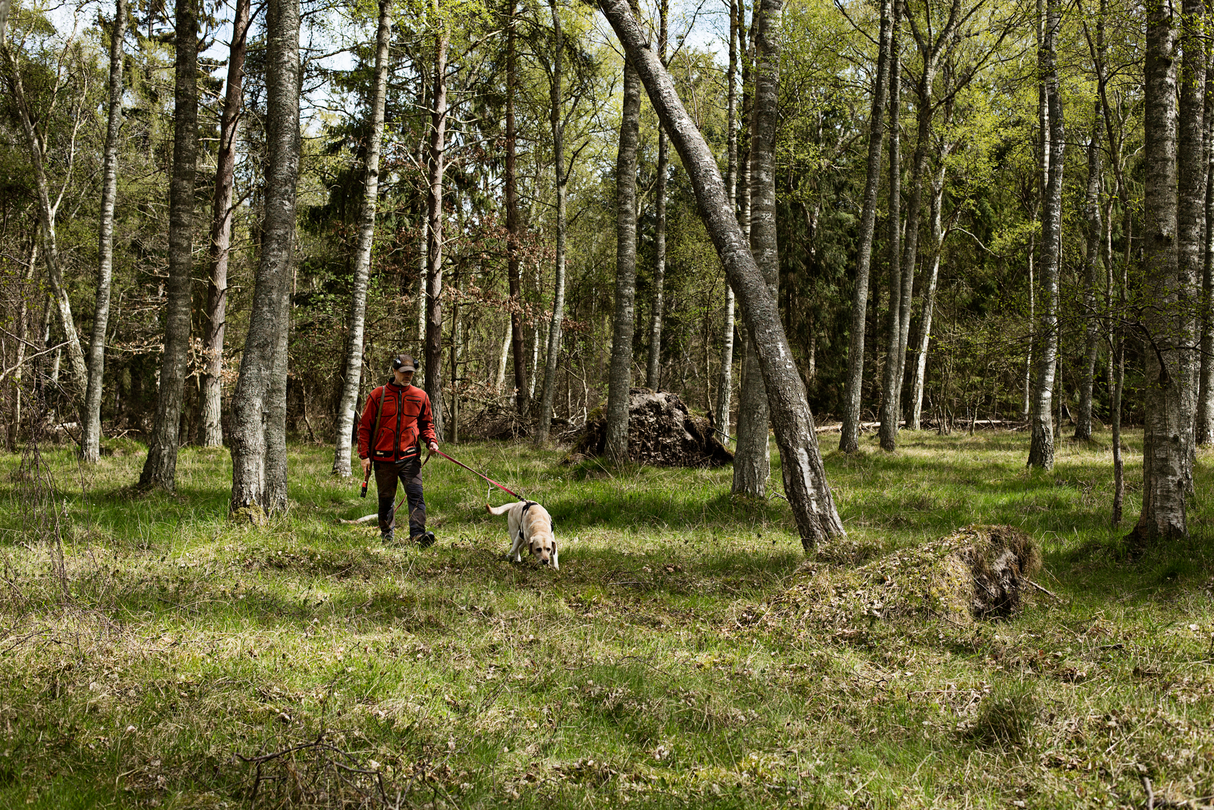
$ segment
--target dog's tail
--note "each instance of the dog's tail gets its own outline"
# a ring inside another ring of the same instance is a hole
[[[486,503],[485,506],[486,510],[492,515],[499,516],[506,513],[515,503],[508,503],[498,507],[494,507]]]

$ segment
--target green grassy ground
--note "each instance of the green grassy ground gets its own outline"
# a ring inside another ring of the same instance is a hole
[[[354,481],[330,478],[330,448],[294,448],[290,514],[261,529],[226,522],[231,466],[226,452],[188,449],[180,454],[177,494],[132,495],[144,451],[122,443],[94,469],[81,469],[67,450],[44,451],[36,476],[20,456],[0,457],[0,807],[608,807],[1140,807],[1172,800],[1214,804],[1214,632],[1210,455],[1199,457],[1189,544],[1127,559],[1108,520],[1113,477],[1107,435],[1091,445],[1061,442],[1053,474],[1029,474],[1025,434],[903,434],[897,455],[882,454],[871,441],[857,458],[827,452],[826,466],[850,537],[810,559],[818,576],[836,574],[842,591],[850,573],[973,523],[1007,523],[1028,532],[1043,549],[1042,588],[1018,617],[961,628],[928,618],[901,622],[852,615],[846,628],[792,614],[780,597],[804,578],[805,558],[783,499],[737,504],[728,496],[731,470],[606,469],[593,463],[564,467],[557,453],[499,444],[446,446],[452,455],[548,506],[561,541],[561,571],[505,561],[505,520],[485,515],[486,484],[437,457],[425,469],[434,548],[382,547],[376,529],[338,523],[373,510]],[[1136,518],[1140,468],[1131,465],[1127,516]],[[1129,462],[1141,460],[1132,435]]]

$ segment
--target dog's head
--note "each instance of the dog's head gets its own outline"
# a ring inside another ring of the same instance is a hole
[[[557,557],[557,542],[554,535],[551,517],[543,507],[536,504],[527,509],[522,518],[526,529],[524,536],[528,543],[528,549],[531,556],[543,565],[555,564]]]

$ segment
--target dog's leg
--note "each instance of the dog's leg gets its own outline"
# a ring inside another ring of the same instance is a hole
[[[521,562],[521,555],[520,551],[523,544],[523,538],[520,531],[507,553],[507,559],[514,557],[514,562]]]
[[[552,566],[554,570],[559,570],[558,553],[558,546],[554,538],[551,557],[552,562]]]

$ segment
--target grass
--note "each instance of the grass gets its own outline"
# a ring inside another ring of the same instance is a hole
[[[883,454],[872,441],[854,458],[827,452],[826,467],[849,537],[805,559],[773,469],[773,495],[760,504],[730,500],[731,470],[607,469],[594,462],[563,466],[558,453],[499,443],[447,446],[453,456],[547,505],[562,543],[560,572],[505,561],[505,521],[484,514],[485,484],[437,457],[426,468],[428,512],[440,543],[428,550],[380,546],[377,529],[337,523],[374,510],[353,481],[330,478],[330,448],[293,447],[290,513],[259,529],[225,520],[231,473],[227,452],[186,448],[179,457],[176,494],[132,495],[144,453],[136,444],[114,443],[98,466],[82,470],[67,449],[44,450],[37,477],[16,456],[0,457],[0,807],[604,807],[1137,807],[1167,801],[1214,802],[1214,639],[1210,455],[1199,456],[1188,543],[1128,559],[1120,541],[1129,528],[1110,529],[1111,455],[1107,435],[1085,445],[1060,441],[1053,473],[1028,473],[1024,434],[902,434],[899,453]],[[1014,619],[962,627],[928,617],[893,619],[847,611],[855,573],[973,523],[1009,523],[1032,535],[1043,551],[1042,591]],[[787,595],[811,570],[842,593],[838,610],[799,613]],[[1127,516],[1137,517],[1140,468],[1130,468]],[[1140,464],[1140,437],[1130,436],[1129,460]]]

